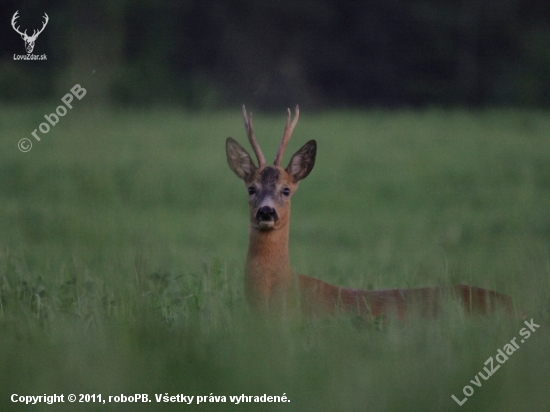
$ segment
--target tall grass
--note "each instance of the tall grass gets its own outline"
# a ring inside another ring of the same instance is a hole
[[[72,110],[26,154],[16,149],[18,140],[29,135],[54,107],[0,107],[0,410],[157,410],[168,409],[211,410],[477,410],[481,411],[546,410],[550,397],[548,393],[550,328],[550,117],[548,113],[498,110],[484,111],[358,111],[310,113],[304,108],[286,157],[311,138],[319,140],[316,166],[292,200],[291,257],[296,270],[344,286],[368,288],[409,287],[464,282],[510,294],[539,328],[480,389],[471,383],[486,361],[525,327],[521,320],[500,317],[464,318],[455,302],[448,303],[442,317],[436,321],[414,320],[407,324],[367,325],[350,316],[319,321],[260,319],[250,312],[243,297],[242,277],[247,241],[246,190],[227,167],[223,140],[230,135],[245,143],[239,111],[223,113],[187,113],[172,109],[141,111],[99,109],[82,105]],[[23,395],[64,394],[148,394],[152,404],[39,404],[29,407],[10,402],[11,393]],[[284,123],[284,112],[279,115],[255,114],[256,134],[267,158],[274,154]],[[154,394],[227,395],[227,403],[191,405],[156,404]],[[265,395],[286,395],[291,402],[231,405],[229,395]],[[476,391],[460,409],[450,395],[462,399],[465,384]]]

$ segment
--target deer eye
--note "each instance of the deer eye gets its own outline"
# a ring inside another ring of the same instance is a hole
[[[248,188],[248,194],[251,196],[256,194],[257,192],[256,188],[252,186]]]
[[[282,194],[285,196],[289,196],[290,194],[290,190],[289,188],[286,188],[282,189]]]

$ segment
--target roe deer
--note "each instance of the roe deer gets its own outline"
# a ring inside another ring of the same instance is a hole
[[[244,104],[242,110],[245,130],[258,161],[257,167],[247,151],[230,136],[226,141],[227,161],[232,171],[245,182],[248,191],[250,212],[249,243],[245,269],[245,294],[250,307],[267,312],[301,309],[306,316],[315,317],[325,314],[335,314],[340,311],[353,312],[367,319],[374,319],[383,316],[392,315],[404,320],[408,311],[414,311],[422,316],[434,317],[440,312],[444,298],[449,295],[461,301],[466,313],[491,313],[498,307],[504,309],[510,316],[513,311],[512,299],[508,296],[486,289],[465,285],[443,286],[372,291],[338,287],[311,277],[296,274],[290,265],[288,248],[290,215],[290,198],[297,188],[298,182],[308,176],[314,166],[316,154],[316,140],[310,140],[293,155],[287,167],[283,169],[281,164],[284,151],[299,117],[299,109],[296,105],[294,120],[289,109],[283,137],[276,154],[273,166],[267,164],[255,137],[252,122],[252,113],[247,114]]]

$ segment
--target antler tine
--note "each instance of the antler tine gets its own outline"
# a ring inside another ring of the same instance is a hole
[[[262,152],[254,135],[252,120],[252,111],[247,115],[246,109],[243,103],[242,110],[244,125],[248,139],[256,155],[259,164],[259,168],[266,166],[265,158]]]
[[[49,21],[49,16],[44,11],[44,17],[43,15],[44,20],[42,28],[40,29],[38,34],[40,34],[45,28]]]
[[[274,163],[275,166],[280,166],[285,148],[299,119],[299,107],[300,106],[296,105],[295,112],[295,118],[291,123],[291,113],[290,109],[286,109],[288,111],[286,124],[282,140],[277,151],[276,157]]]
[[[33,32],[33,35],[30,37],[36,39],[40,33],[44,30],[49,21],[49,17],[46,12],[45,14],[44,12],[44,17],[43,15],[44,20],[42,28],[40,30],[36,30],[36,28]]]
[[[19,18],[18,11],[16,11],[13,16],[12,19],[12,26],[16,32],[20,34],[21,35],[26,35],[26,29],[25,32],[21,32],[19,29],[19,26],[16,27],[16,20]]]

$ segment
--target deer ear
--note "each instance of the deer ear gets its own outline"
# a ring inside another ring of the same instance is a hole
[[[312,170],[314,166],[316,154],[316,148],[317,148],[315,140],[310,140],[301,148],[293,155],[288,166],[287,166],[286,170],[292,178],[295,183],[307,177]]]
[[[234,173],[241,179],[245,180],[245,181],[253,175],[257,168],[253,162],[250,156],[244,148],[236,141],[229,136],[226,140],[226,155],[229,166]]]

